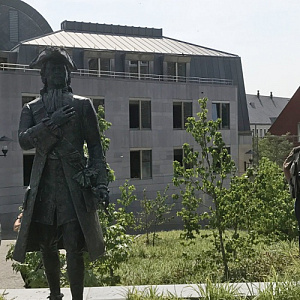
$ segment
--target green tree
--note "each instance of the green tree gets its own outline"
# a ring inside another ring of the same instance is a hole
[[[226,252],[224,236],[226,222],[225,222],[222,202],[227,192],[226,183],[228,184],[235,171],[235,165],[222,138],[219,128],[221,120],[213,121],[207,119],[207,99],[199,99],[200,110],[197,114],[197,120],[193,117],[188,118],[186,125],[186,131],[190,133],[196,142],[200,147],[200,151],[193,151],[189,144],[183,144],[185,156],[183,165],[176,161],[174,163],[174,176],[173,181],[174,185],[181,188],[180,195],[174,197],[181,197],[182,201],[182,209],[177,214],[182,217],[184,225],[184,237],[191,240],[195,237],[194,233],[198,233],[201,227],[200,221],[206,218],[209,219],[211,227],[216,229],[216,247],[221,253],[224,270],[224,277],[228,278],[229,274],[228,261],[228,256]],[[203,213],[199,212],[199,206],[203,201],[204,195],[214,203]],[[184,167],[189,165],[191,168]]]
[[[294,203],[290,196],[285,178],[282,169],[276,163],[271,161],[267,158],[262,158],[259,165],[254,169],[248,169],[246,174],[240,177],[234,178],[231,183],[229,196],[233,200],[227,210],[228,215],[232,215],[227,219],[238,224],[233,226],[241,229],[245,229],[249,232],[254,232],[271,238],[290,239],[295,238],[297,232],[296,230],[297,226],[294,214]],[[230,227],[230,223],[226,226]]]
[[[168,197],[167,192],[170,186],[167,186],[163,193],[157,191],[157,196],[153,199],[147,198],[146,194],[146,190],[143,191],[143,198],[140,202],[141,206],[141,211],[138,215],[138,222],[137,229],[140,229],[146,232],[146,243],[150,245],[150,232],[152,229],[152,246],[155,246],[155,241],[157,237],[157,227],[170,221],[174,216],[169,216],[175,204],[168,204],[167,201]]]
[[[107,211],[101,210],[98,211],[100,221],[103,231],[106,249],[105,254],[95,261],[91,262],[86,258],[86,264],[85,285],[88,286],[114,285],[119,283],[120,279],[116,272],[121,263],[125,262],[128,258],[130,251],[133,238],[131,235],[127,234],[128,229],[135,227],[135,218],[132,212],[127,212],[128,208],[133,202],[137,200],[136,196],[132,193],[135,191],[135,187],[126,181],[123,186],[120,187],[121,195],[119,199],[117,199],[117,205],[114,203],[110,203]]]
[[[293,144],[291,140],[291,136],[289,134],[285,135],[278,136],[272,135],[269,133],[267,133],[264,138],[262,138],[258,139],[258,147],[259,159],[263,158],[264,157],[268,158],[270,161],[275,162],[278,166],[282,167],[283,163],[285,159],[288,155],[293,147]]]

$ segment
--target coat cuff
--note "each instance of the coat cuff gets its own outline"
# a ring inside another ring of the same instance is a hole
[[[55,144],[60,140],[62,136],[62,132],[49,118],[45,118],[44,120],[33,129],[29,129],[29,134],[32,145],[42,154],[46,155],[49,151],[51,151]]]

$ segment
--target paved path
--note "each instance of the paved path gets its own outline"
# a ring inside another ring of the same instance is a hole
[[[9,249],[10,245],[15,243],[15,241],[13,240],[3,240],[1,241],[0,250],[0,289],[23,289],[24,287],[24,283],[20,274],[13,271],[12,266],[12,261],[6,261],[6,255]]]

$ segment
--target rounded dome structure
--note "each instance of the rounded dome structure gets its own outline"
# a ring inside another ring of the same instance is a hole
[[[53,32],[52,28],[50,26],[43,16],[33,8],[31,6],[20,0],[0,0],[0,50],[8,51],[18,44],[19,42]]]

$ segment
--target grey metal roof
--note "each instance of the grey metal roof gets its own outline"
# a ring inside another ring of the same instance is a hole
[[[249,120],[251,125],[258,124],[267,124],[271,125],[276,119],[281,112],[287,104],[290,99],[281,97],[274,97],[258,95],[260,96],[255,95],[251,95],[247,94],[246,97],[249,116]]]
[[[237,55],[232,54],[204,47],[165,37],[158,38],[116,35],[68,31],[60,30],[35,39],[28,40],[21,43],[24,45],[53,46],[63,46],[67,48],[78,48],[100,50],[107,50],[146,53],[181,54],[186,55],[220,56],[229,57],[237,57]]]

